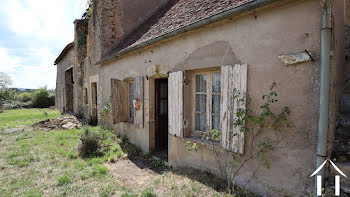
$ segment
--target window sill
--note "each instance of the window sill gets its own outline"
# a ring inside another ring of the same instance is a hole
[[[206,138],[208,135],[208,133],[206,133],[199,131],[193,131],[191,134],[191,136],[186,138],[185,139],[189,140],[206,145],[214,146],[216,147],[220,147],[221,149],[220,143],[221,142],[209,139],[206,139]]]

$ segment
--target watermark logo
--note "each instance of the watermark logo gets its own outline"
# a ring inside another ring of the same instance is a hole
[[[309,177],[311,177],[315,176],[318,172],[320,172],[327,162],[330,162],[332,166],[338,173],[344,177],[348,177],[330,160],[328,159],[324,161],[322,165],[318,167],[316,171]],[[340,196],[340,177],[341,176],[337,175],[335,177],[335,196]],[[322,194],[322,176],[318,175],[317,176],[317,196],[321,196]]]

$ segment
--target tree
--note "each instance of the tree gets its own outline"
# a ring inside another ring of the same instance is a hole
[[[8,86],[12,85],[12,81],[10,77],[10,76],[3,72],[0,72],[0,113],[4,112],[3,111],[3,104],[2,99],[4,90],[7,88],[8,88]]]
[[[3,72],[0,72],[0,90],[4,90],[4,89],[8,88],[8,86],[12,85],[12,81],[10,76]]]

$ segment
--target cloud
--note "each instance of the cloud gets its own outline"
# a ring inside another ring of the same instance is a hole
[[[76,18],[80,18],[86,7],[86,0],[14,0],[8,1],[0,0],[0,29],[4,30],[0,32],[0,65],[0,71],[8,73],[12,78],[14,82],[14,87],[29,88],[37,88],[47,84],[51,88],[55,88],[56,68],[53,64],[56,57],[68,42],[74,41],[74,27],[73,22]],[[6,41],[11,39],[11,42]]]

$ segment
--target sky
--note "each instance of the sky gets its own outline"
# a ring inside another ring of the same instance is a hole
[[[86,8],[86,0],[0,0],[0,72],[6,72],[12,79],[13,83],[12,87],[21,88],[38,88],[46,86],[51,89],[55,89],[56,79],[56,68],[53,64],[54,61],[66,45],[74,40],[74,20],[81,17]]]

